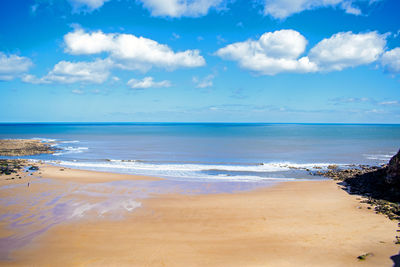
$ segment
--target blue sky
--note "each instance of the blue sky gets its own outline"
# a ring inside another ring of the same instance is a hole
[[[156,122],[299,122],[324,123],[400,123],[400,4],[398,0],[256,0],[252,1],[230,0],[46,0],[19,0],[15,1],[0,1],[0,89],[1,93],[0,122],[87,122],[110,121]]]

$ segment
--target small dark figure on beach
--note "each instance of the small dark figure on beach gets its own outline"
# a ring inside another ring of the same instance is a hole
[[[28,181],[27,187],[29,187],[30,183]]]

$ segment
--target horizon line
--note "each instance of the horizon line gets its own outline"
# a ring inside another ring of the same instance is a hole
[[[60,121],[51,121],[47,122],[0,122],[0,125],[15,124],[25,125],[30,124],[38,124],[36,125],[45,124],[80,124],[87,125],[94,124],[92,125],[99,124],[301,124],[308,125],[306,124],[313,125],[400,125],[400,123],[377,123],[373,122],[369,123],[351,122],[222,122],[206,122],[208,121],[200,122],[142,122],[133,122],[135,121],[128,122],[120,121],[114,122],[110,121],[88,122],[80,122],[68,121],[64,122]]]

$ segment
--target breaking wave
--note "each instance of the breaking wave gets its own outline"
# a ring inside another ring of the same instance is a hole
[[[242,164],[205,164],[183,163],[158,163],[142,161],[110,160],[91,162],[73,160],[75,161],[52,161],[50,162],[62,166],[82,169],[103,171],[123,173],[144,175],[173,178],[178,179],[199,179],[214,180],[219,181],[223,180],[230,181],[251,181],[274,180],[287,180],[304,179],[307,175],[308,171],[315,171],[327,168],[332,163],[320,163],[300,164],[284,162],[279,163],[277,162],[270,163],[250,164],[246,165]]]

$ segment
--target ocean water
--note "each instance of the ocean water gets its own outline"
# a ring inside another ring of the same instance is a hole
[[[248,182],[277,181],[299,179],[320,179],[320,177],[310,175],[308,170],[315,171],[333,164],[344,166],[352,164],[380,165],[387,162],[400,148],[400,125],[321,124],[305,124],[185,123],[130,123],[72,124],[60,123],[58,124],[0,124],[0,138],[39,138],[43,140],[54,140],[61,151],[52,155],[29,156],[25,158],[47,161],[54,164],[76,168],[164,177],[172,180],[189,181],[235,181]]]

